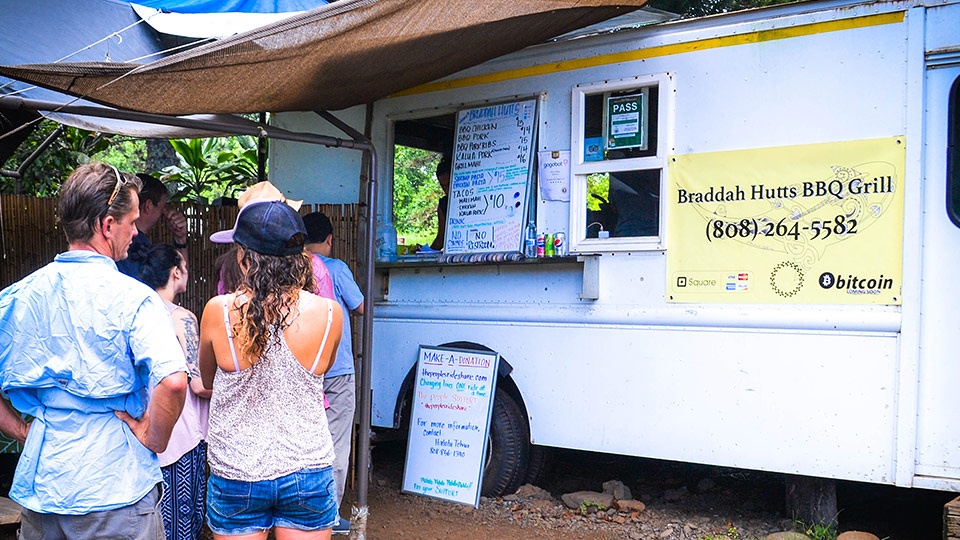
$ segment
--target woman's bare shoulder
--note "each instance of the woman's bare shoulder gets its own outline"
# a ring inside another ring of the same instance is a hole
[[[214,296],[207,301],[202,314],[202,319],[210,322],[214,322],[218,319],[222,321],[223,305],[232,306],[236,296],[234,292],[222,295]]]
[[[232,306],[238,298],[238,293],[225,293],[227,294],[218,295],[211,298],[207,301],[206,306],[208,308],[212,306],[216,306],[221,309],[225,302],[228,306]],[[245,297],[240,294],[239,299],[245,299]]]
[[[300,295],[300,310],[305,313],[310,314],[324,312],[328,311],[328,307],[336,307],[337,304],[331,300],[314,294],[309,292],[303,291]],[[338,312],[339,310],[334,309],[333,312]]]
[[[300,309],[304,311],[309,310],[318,309],[323,306],[323,298],[313,293],[304,290],[299,292],[299,296],[298,300]]]
[[[222,305],[224,300],[234,296],[233,292],[227,294],[219,295],[212,297],[206,302],[206,306],[217,305]]]

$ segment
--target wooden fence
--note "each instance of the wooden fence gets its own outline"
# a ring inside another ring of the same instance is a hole
[[[57,200],[14,195],[0,195],[0,288],[6,287],[53,260],[55,255],[68,249],[66,240],[57,222]],[[168,207],[182,211],[187,218],[188,238],[188,255],[191,281],[186,292],[178,298],[178,303],[199,315],[208,299],[216,294],[217,277],[214,272],[215,259],[230,249],[230,245],[214,244],[207,239],[213,232],[233,228],[238,210],[236,207],[207,206],[191,204],[168,203]],[[362,276],[359,256],[362,252],[357,224],[358,204],[344,205],[303,205],[301,215],[318,209],[330,218],[334,229],[334,256],[346,262],[356,276]],[[154,243],[172,242],[172,238],[161,222],[148,234]]]

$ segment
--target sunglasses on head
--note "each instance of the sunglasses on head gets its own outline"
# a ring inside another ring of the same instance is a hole
[[[121,188],[127,181],[114,165],[107,164],[113,171],[116,176],[117,181],[112,193],[108,199],[108,208],[112,205],[119,193]]]

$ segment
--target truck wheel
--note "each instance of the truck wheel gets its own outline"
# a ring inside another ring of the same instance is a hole
[[[504,390],[496,389],[491,424],[487,460],[483,474],[482,495],[492,497],[514,493],[526,476],[529,456],[529,438],[527,424],[522,410]]]
[[[521,484],[531,484],[539,487],[541,479],[545,476],[546,470],[552,466],[552,457],[551,448],[538,445],[530,445],[527,473]]]

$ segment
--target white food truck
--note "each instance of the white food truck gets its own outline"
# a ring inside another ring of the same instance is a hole
[[[538,474],[544,447],[559,447],[834,479],[960,491],[960,312],[960,85],[960,2],[953,0],[870,1],[822,0],[577,36],[534,46],[337,116],[362,132],[366,125],[380,157],[380,221],[391,222],[393,155],[397,144],[451,154],[453,165],[444,254],[407,255],[376,265],[372,362],[372,426],[406,429],[419,346],[444,346],[493,351],[501,356],[484,493],[505,493]],[[271,146],[272,176],[297,196],[312,202],[355,202],[360,198],[357,155],[278,141]],[[564,232],[569,253],[561,258],[523,258],[524,236],[532,219],[537,233]],[[331,129],[317,115],[286,113],[274,118],[283,127],[316,133]]]

